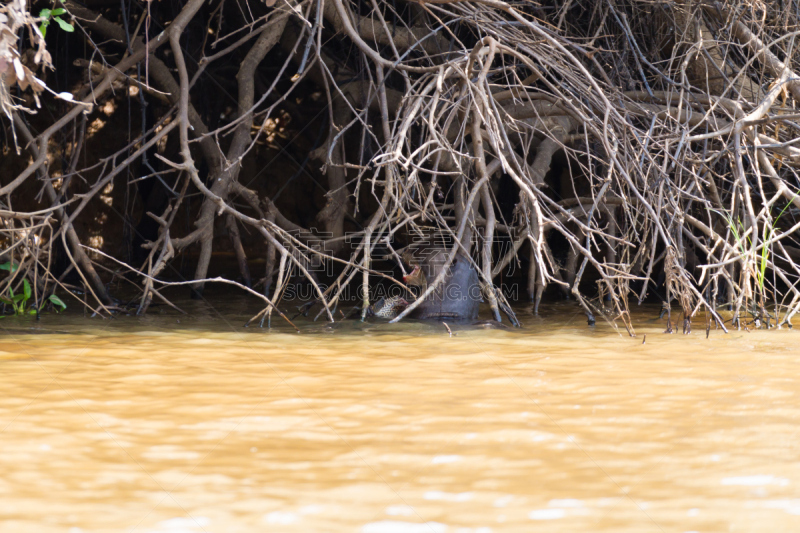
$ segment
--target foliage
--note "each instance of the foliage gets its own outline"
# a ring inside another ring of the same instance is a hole
[[[57,8],[55,9],[42,9],[39,14],[39,16],[42,20],[39,26],[39,30],[44,38],[45,37],[47,28],[49,25],[51,20],[56,22],[63,31],[70,32],[74,32],[74,26],[62,19],[60,16],[68,12],[63,8]]]
[[[9,294],[9,298],[0,297],[0,303],[12,307],[14,315],[21,315],[25,314],[38,315],[43,309],[48,301],[53,305],[56,312],[66,310],[66,304],[56,295],[52,294],[37,308],[34,302],[28,304],[32,297],[32,287],[27,279],[22,279],[23,293],[15,294],[12,287],[8,288]],[[18,269],[18,265],[9,261],[4,263],[0,264],[0,269],[12,273]]]
[[[775,218],[763,223],[762,237],[760,247],[757,252],[757,259],[751,262],[747,259],[753,243],[749,235],[745,238],[746,230],[740,218],[735,219],[729,212],[710,209],[708,210],[716,213],[724,218],[733,237],[733,244],[739,252],[739,259],[746,265],[745,270],[754,276],[758,290],[762,297],[762,304],[766,297],[765,288],[766,273],[771,259],[771,249],[779,221],[786,211],[792,206],[792,202],[800,193],[793,194],[791,199]]]

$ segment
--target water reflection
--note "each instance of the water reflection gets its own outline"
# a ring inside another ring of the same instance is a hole
[[[489,330],[454,326],[452,338],[440,324],[349,321],[332,327],[300,317],[301,335],[276,316],[271,331],[240,327],[259,310],[235,300],[215,309],[201,302],[181,302],[191,316],[167,312],[103,321],[68,315],[47,317],[40,322],[4,318],[0,350],[3,386],[0,401],[0,531],[218,531],[362,531],[371,533],[529,531],[791,531],[800,520],[797,334],[791,331],[711,333],[709,340],[698,322],[692,335],[664,335],[656,307],[636,312],[638,339],[630,339],[603,324],[587,329],[583,315],[569,304],[551,305],[537,318],[521,307],[522,330]]]

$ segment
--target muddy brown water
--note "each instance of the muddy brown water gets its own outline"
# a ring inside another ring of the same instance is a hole
[[[708,340],[699,320],[692,335],[665,335],[655,307],[636,310],[637,338],[633,340],[604,324],[588,329],[583,316],[567,303],[548,306],[540,318],[519,307],[523,328],[514,331],[456,328],[452,338],[441,325],[350,322],[333,328],[299,319],[300,335],[276,319],[273,331],[241,328],[248,310],[236,300],[214,309],[197,302],[187,318],[168,312],[105,321],[68,315],[48,315],[39,322],[5,318],[0,324],[0,532],[247,532],[254,531],[395,533],[800,531],[800,334],[795,330],[722,333],[712,329]]]

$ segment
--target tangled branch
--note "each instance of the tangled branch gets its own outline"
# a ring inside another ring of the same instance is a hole
[[[226,4],[191,0],[176,13],[152,12],[150,3],[132,2],[126,14],[111,6],[99,13],[65,1],[92,52],[79,63],[85,76],[61,98],[78,102],[48,122],[26,120],[9,87],[39,98],[45,85],[23,64],[19,28],[29,28],[35,65],[52,64],[34,20],[16,1],[4,6],[0,62],[3,109],[31,160],[0,188],[5,253],[22,267],[3,284],[6,291],[24,278],[35,278],[44,293],[59,280],[48,260],[58,242],[100,313],[119,310],[74,226],[109,185],[131,186],[145,180],[164,191],[158,212],[141,210],[154,229],[141,242],[146,254],[124,274],[138,279],[137,311],[145,312],[168,271],[178,255],[198,248],[191,287],[200,295],[222,236],[228,237],[244,286],[252,285],[248,254],[259,253],[266,261],[264,315],[277,308],[292,275],[305,279],[331,322],[348,286],[360,285],[364,318],[376,283],[408,288],[375,264],[394,264],[405,274],[415,242],[446,241],[443,268],[394,320],[409,316],[448,279],[448,267],[460,257],[469,261],[495,319],[516,319],[497,279],[510,264],[527,264],[527,290],[536,310],[549,287],[575,299],[590,319],[605,315],[634,334],[629,299],[662,298],[668,311],[676,301],[688,332],[692,318],[702,309],[720,328],[787,324],[800,308],[797,230],[800,226],[799,121],[800,82],[795,42],[798,10],[760,2],[660,2],[645,0],[519,4],[498,0],[352,3],[348,0],[283,0],[236,14]],[[295,102],[316,94],[326,118],[317,141],[306,140],[305,159],[321,164],[319,172],[300,163],[296,176],[272,176],[273,183],[252,182],[252,166],[263,143],[274,136],[281,111],[305,116]],[[119,91],[142,112],[141,132],[112,154],[84,156],[87,131],[77,125]],[[212,114],[201,107],[206,78],[234,66],[236,101],[230,113]],[[277,198],[301,173],[326,183],[323,205],[299,207]],[[14,211],[9,207],[34,182],[44,190],[43,205]],[[313,266],[322,263],[338,265],[326,286]],[[192,214],[192,230],[177,228],[181,208]],[[51,154],[60,142],[62,157],[58,165]],[[172,23],[152,34],[162,19]],[[186,37],[202,36],[201,46]],[[146,106],[159,111],[148,118]]]

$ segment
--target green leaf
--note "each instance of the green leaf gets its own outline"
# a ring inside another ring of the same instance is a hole
[[[46,29],[49,24],[49,21],[43,21],[39,27],[40,32],[44,38],[45,36],[46,38]]]
[[[12,297],[12,302],[17,303],[27,299],[24,294],[19,294]]]
[[[795,198],[799,195],[800,195],[800,191],[799,191],[793,195],[791,200],[787,204],[781,211],[778,216],[775,220],[773,224],[773,228],[777,227],[777,223],[778,221],[786,210],[793,204]]]
[[[2,303],[6,305],[12,305],[12,301],[6,298],[0,297],[0,303]]]
[[[54,12],[49,9],[42,9],[39,14],[39,18],[49,19],[52,13]]]
[[[23,285],[24,299],[26,300],[30,299],[32,292],[31,287],[27,279],[23,279]]]
[[[51,11],[52,15],[55,16],[61,15],[67,12],[66,9],[62,8],[57,8]]]
[[[66,305],[59,297],[54,294],[48,298],[51,303],[55,306],[61,308],[61,311],[62,310],[66,309]]]
[[[71,24],[56,16],[56,17],[53,18],[63,31],[70,32],[74,32],[74,28]]]
[[[33,308],[32,307],[29,311],[29,314],[32,315],[37,315],[38,313],[37,309]]]
[[[3,270],[12,272],[12,273],[17,270],[18,266],[18,264],[13,263],[9,261],[6,262],[1,264],[0,265],[0,270]]]

